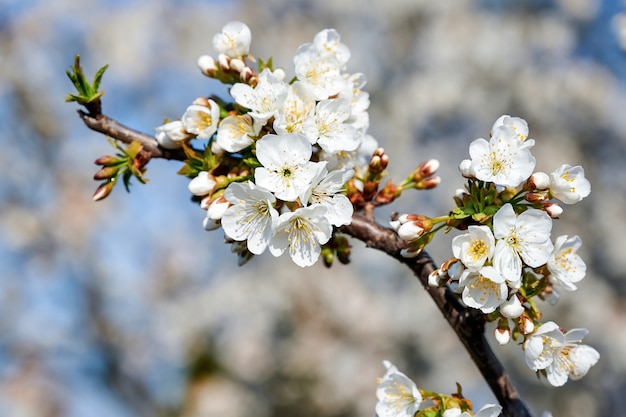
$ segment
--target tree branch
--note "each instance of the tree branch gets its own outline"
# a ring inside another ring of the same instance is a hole
[[[463,306],[448,287],[432,287],[428,285],[428,275],[437,268],[427,252],[422,252],[417,258],[404,258],[400,253],[403,242],[391,229],[385,228],[371,219],[355,213],[351,225],[341,227],[341,231],[363,242],[369,247],[382,251],[408,267],[420,281],[457,335],[493,392],[503,409],[503,414],[507,417],[532,417],[528,409],[522,401],[500,362],[489,345],[485,336],[485,320],[478,311]],[[155,138],[127,127],[102,114],[94,114],[78,111],[80,117],[88,128],[106,135],[121,142],[128,144],[135,140],[139,141],[143,146],[144,151],[148,152],[151,158],[162,158],[176,160],[185,160],[183,151],[165,149],[159,146]]]
[[[503,408],[503,414],[507,417],[531,417],[529,410],[522,401],[500,362],[489,345],[485,336],[485,321],[482,315],[476,310],[465,307],[460,303],[449,287],[432,287],[428,285],[428,275],[437,268],[426,251],[415,258],[405,258],[400,253],[403,242],[392,229],[387,229],[369,218],[355,214],[350,225],[344,226],[341,230],[345,233],[364,242],[367,246],[384,252],[407,266],[420,281],[461,341]]]

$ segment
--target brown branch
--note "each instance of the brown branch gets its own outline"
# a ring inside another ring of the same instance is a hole
[[[531,417],[530,412],[522,401],[500,362],[489,345],[485,336],[485,320],[478,310],[466,308],[459,301],[449,287],[432,287],[428,285],[428,275],[437,268],[427,252],[422,252],[417,258],[404,258],[400,253],[403,242],[392,230],[385,228],[369,218],[355,214],[351,224],[343,227],[342,231],[359,240],[363,241],[367,246],[384,252],[409,267],[422,284],[457,335],[467,350],[471,357],[503,408],[503,414],[508,417]]]
[[[382,251],[408,267],[420,281],[457,335],[493,392],[503,409],[503,414],[507,417],[532,417],[528,409],[522,401],[500,362],[489,345],[485,336],[485,320],[477,310],[464,307],[449,288],[432,287],[428,285],[428,275],[437,268],[429,256],[425,251],[415,258],[404,258],[400,253],[402,242],[395,232],[382,226],[371,218],[355,214],[350,225],[342,227],[341,231],[363,242],[369,247]],[[151,158],[161,158],[179,160],[185,160],[183,152],[161,148],[153,137],[129,128],[102,114],[94,115],[79,111],[79,116],[88,127],[124,143],[130,143],[134,140],[140,141]]]
[[[136,140],[142,144],[143,150],[148,152],[151,158],[162,158],[170,160],[179,160],[181,161],[186,159],[184,152],[180,150],[170,150],[161,147],[154,137],[127,127],[103,114],[87,113],[79,109],[78,114],[87,127],[119,141],[123,143],[128,144]]]

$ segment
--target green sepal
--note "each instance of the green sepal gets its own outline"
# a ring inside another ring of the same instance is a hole
[[[266,68],[270,70],[270,71],[274,71],[273,58],[271,57],[264,61],[265,60],[259,58],[258,61],[258,72],[260,73]]]

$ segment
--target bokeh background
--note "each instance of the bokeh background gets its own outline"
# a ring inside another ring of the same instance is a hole
[[[0,0],[0,417],[250,416],[373,416],[377,376],[383,375],[382,359],[389,359],[425,389],[452,393],[457,381],[478,407],[495,400],[454,335],[414,278],[391,260],[356,243],[351,266],[299,268],[287,260],[264,255],[238,269],[219,232],[204,232],[201,223],[205,213],[190,201],[186,179],[175,175],[181,163],[155,160],[149,166],[147,186],[135,184],[130,195],[120,187],[105,201],[94,203],[93,159],[113,152],[103,137],[86,129],[75,114],[77,106],[62,101],[72,87],[65,74],[78,52],[89,75],[107,63],[111,65],[104,77],[104,113],[148,134],[167,117],[178,118],[194,97],[225,93],[224,87],[202,76],[194,65],[198,56],[213,53],[211,39],[228,20],[243,20],[253,29],[252,54],[264,58],[271,57],[291,75],[294,50],[324,28],[335,27],[353,53],[347,70],[366,73],[371,101],[370,132],[391,155],[390,177],[400,179],[421,160],[439,158],[443,184],[436,190],[405,195],[392,210],[440,215],[452,208],[451,194],[464,184],[456,170],[472,139],[486,136],[494,120],[503,113],[523,117],[529,122],[538,169],[550,172],[563,163],[582,164],[592,184],[592,197],[567,208],[554,233],[581,235],[588,274],[577,293],[565,293],[555,308],[545,305],[545,317],[567,328],[586,327],[592,332],[586,341],[601,351],[602,359],[584,379],[559,388],[548,387],[527,369],[519,347],[495,348],[534,414],[550,409],[555,417],[622,417],[626,408],[626,255],[626,168],[626,18],[621,0],[455,0],[289,1],[109,0]],[[437,262],[450,256],[450,235],[436,240],[430,252]],[[381,210],[377,218],[386,223],[390,211]]]

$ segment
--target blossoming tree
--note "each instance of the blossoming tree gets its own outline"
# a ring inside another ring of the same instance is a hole
[[[535,302],[538,297],[555,304],[561,291],[573,291],[585,274],[585,264],[577,252],[581,245],[580,237],[564,235],[552,240],[552,222],[563,214],[563,204],[575,204],[591,193],[582,167],[563,164],[549,174],[536,170],[526,120],[504,114],[493,123],[488,139],[479,138],[469,144],[469,157],[458,165],[467,185],[453,196],[455,207],[440,217],[395,213],[388,228],[374,220],[375,208],[392,203],[406,191],[432,189],[441,182],[436,174],[440,163],[433,159],[420,163],[402,182],[383,181],[390,159],[374,138],[367,134],[369,97],[364,88],[366,75],[345,70],[351,52],[334,29],[321,30],[310,43],[300,46],[294,55],[292,76],[269,60],[257,59],[250,54],[251,32],[243,22],[230,22],[212,39],[218,57],[202,56],[197,61],[202,73],[229,86],[230,98],[198,97],[177,119],[167,120],[151,136],[131,129],[102,114],[100,83],[106,66],[89,82],[83,73],[78,57],[68,74],[78,92],[66,98],[85,107],[78,114],[88,127],[109,136],[118,152],[95,160],[102,167],[93,178],[102,182],[94,194],[94,200],[103,200],[121,179],[127,188],[133,178],[143,183],[147,164],[153,157],[185,161],[179,173],[190,178],[189,190],[206,214],[203,225],[206,230],[221,230],[241,265],[266,252],[275,257],[287,254],[298,267],[307,267],[321,260],[327,265],[350,262],[350,236],[406,265],[420,280],[459,337],[500,403],[474,411],[470,400],[463,397],[460,387],[452,394],[436,393],[419,387],[389,361],[385,361],[386,373],[378,382],[376,413],[380,416],[483,416],[531,416],[487,342],[485,323],[496,322],[494,337],[500,345],[518,341],[528,367],[556,387],[584,376],[600,357],[596,350],[581,343],[587,329],[563,329],[553,321],[542,322],[542,313]],[[451,256],[437,267],[424,249],[437,232],[462,231],[452,241]]]

